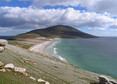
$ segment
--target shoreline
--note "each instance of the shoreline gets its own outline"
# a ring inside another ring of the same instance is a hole
[[[76,66],[68,62],[55,57],[51,56],[48,55],[45,51],[45,50],[48,46],[52,46],[50,45],[52,44],[56,41],[61,40],[59,39],[50,39],[48,40],[43,42],[35,45],[33,47],[32,45],[32,50],[33,48],[34,47],[39,46],[39,48],[35,50],[35,49],[30,51],[36,52],[43,56],[48,57],[50,59],[63,63],[68,64],[81,69],[95,73],[96,73],[98,72],[91,71],[89,70],[87,70],[78,66]],[[106,75],[108,75],[103,73],[102,74]],[[99,74],[100,74],[102,73],[98,73]],[[38,50],[39,49],[41,50]],[[47,50],[47,52],[48,52],[48,51]],[[110,76],[110,75],[109,74],[109,76]]]
[[[57,61],[68,64],[73,65],[71,64],[66,61],[64,61],[58,58],[47,55],[47,52],[46,54],[45,49],[56,41],[61,40],[58,38],[55,39],[50,39],[37,44],[36,44],[30,48],[29,49],[30,51],[38,53],[42,55],[43,56],[45,56],[56,61]]]
[[[45,49],[54,42],[58,40],[56,39],[49,39],[49,40],[41,42],[41,43],[36,44],[30,48],[28,49],[31,51],[35,52],[39,52],[41,54],[48,55],[45,53]]]

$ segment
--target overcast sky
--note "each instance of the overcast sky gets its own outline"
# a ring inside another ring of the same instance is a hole
[[[101,36],[117,36],[117,0],[0,0],[0,35],[14,35],[22,33],[36,29],[43,28],[50,26],[59,25],[66,25],[71,26],[80,30],[94,35]]]

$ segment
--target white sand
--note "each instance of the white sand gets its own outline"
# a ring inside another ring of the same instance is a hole
[[[54,39],[50,39],[52,40],[45,41],[41,43],[35,45],[30,48],[29,50],[35,52],[39,52],[41,54],[46,55],[45,52],[45,48],[53,42],[56,40]]]

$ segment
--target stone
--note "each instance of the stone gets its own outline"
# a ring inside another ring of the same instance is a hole
[[[117,82],[115,80],[108,78],[105,76],[101,75],[100,77],[99,75],[99,83],[97,84],[117,84]]]
[[[29,75],[25,72],[25,73],[22,74],[26,76],[27,76]]]
[[[8,44],[8,41],[6,40],[0,39],[0,46],[4,46]]]
[[[50,84],[47,80],[45,84]]]
[[[24,74],[26,73],[26,69],[24,68],[18,67],[14,67],[14,72],[18,72]]]
[[[37,82],[46,82],[46,81],[42,79],[38,79]]]
[[[4,63],[0,62],[0,67],[4,66]]]
[[[4,47],[0,47],[0,52],[4,51]]]
[[[24,62],[29,63],[35,63],[33,60],[25,58],[23,58]]]
[[[11,63],[9,64],[7,64],[3,67],[9,69],[13,69],[15,66]]]
[[[37,80],[33,77],[29,77],[30,79],[35,81]]]
[[[6,70],[4,69],[0,69],[1,72],[6,72]]]

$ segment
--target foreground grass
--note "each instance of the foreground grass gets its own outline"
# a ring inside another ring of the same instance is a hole
[[[13,71],[9,72],[7,71],[5,72],[0,72],[0,84],[40,84],[42,83],[38,83],[35,81],[31,80],[27,77],[21,74],[12,72]]]

